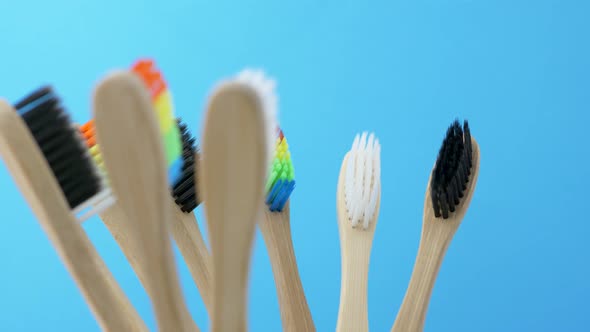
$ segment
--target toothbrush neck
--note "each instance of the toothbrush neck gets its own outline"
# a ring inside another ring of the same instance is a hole
[[[418,251],[411,278],[405,296],[391,332],[419,332],[423,331],[425,320],[432,291],[440,268],[448,247],[458,226],[441,220],[427,220],[424,225]]]
[[[368,319],[368,302],[367,298],[368,284],[368,275],[373,233],[369,231],[365,231],[358,229],[345,230],[341,238],[342,254],[341,284],[340,301],[337,327],[336,331],[368,331],[369,326]]]

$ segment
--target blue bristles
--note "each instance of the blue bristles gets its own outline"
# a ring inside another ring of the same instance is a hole
[[[272,212],[281,212],[283,209],[291,194],[295,188],[295,180],[290,180],[292,181],[280,179],[274,185],[270,191],[266,199],[266,204],[269,205],[269,210]]]

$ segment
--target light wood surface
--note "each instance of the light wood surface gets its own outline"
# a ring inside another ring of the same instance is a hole
[[[160,331],[169,332],[199,331],[186,308],[177,276],[173,252],[169,237],[168,226],[173,215],[169,201],[170,195],[164,158],[164,153],[159,131],[150,97],[142,82],[134,74],[122,71],[109,75],[96,86],[94,98],[94,115],[96,126],[97,138],[112,188],[130,226],[129,236],[131,243],[140,243],[140,263],[146,274],[145,287],[151,299]]]
[[[170,204],[172,204],[173,216],[170,228],[173,237],[199,291],[205,305],[209,313],[212,311],[212,264],[210,254],[205,243],[194,213],[183,213],[173,201],[170,196]],[[141,283],[146,287],[146,273],[142,268],[146,264],[138,261],[144,257],[140,255],[141,249],[139,243],[134,243],[128,234],[133,231],[129,226],[125,213],[119,205],[116,203],[101,213],[100,217],[111,234],[116,241],[138,277]]]
[[[146,287],[147,271],[145,271],[145,263],[140,260],[145,259],[145,258],[141,253],[142,248],[138,241],[134,241],[135,237],[131,235],[135,229],[130,225],[123,209],[123,208],[116,202],[99,214],[100,218],[115,240],[136,274],[143,286]]]
[[[474,193],[479,172],[479,166],[480,154],[479,147],[474,138],[472,138],[473,163],[472,170],[465,194],[456,208],[456,212],[450,214],[448,219],[435,218],[430,193],[430,180],[429,178],[424,201],[423,222],[422,232],[418,251],[411,278],[403,301],[391,331],[396,332],[419,332],[423,331],[430,299],[437,275],[447,250],[454,236],[466,213]]]
[[[210,98],[206,114],[202,143],[202,158],[199,181],[199,192],[203,193],[204,209],[207,220],[214,267],[214,291],[213,310],[211,326],[213,332],[242,332],[247,330],[247,289],[251,254],[256,220],[261,217],[268,156],[268,132],[262,106],[253,91],[238,83],[231,82],[220,85]]]
[[[368,309],[368,278],[370,258],[375,229],[377,224],[380,205],[380,192],[377,200],[376,211],[366,230],[360,224],[354,229],[347,213],[344,189],[346,169],[349,154],[347,154],[342,163],[338,182],[337,197],[337,204],[338,224],[341,247],[341,284],[340,301],[336,332],[361,332],[369,330]]]
[[[292,241],[290,221],[290,201],[287,202],[282,212],[271,212],[265,204],[264,209],[264,217],[258,223],[266,245],[270,260],[277,292],[283,329],[284,332],[296,332],[300,331],[313,332],[316,330],[300,278]]]
[[[171,200],[174,209],[171,231],[173,237],[198,289],[204,304],[210,316],[213,309],[212,278],[213,268],[210,253],[203,238],[196,218],[194,213],[183,213],[177,205]]]
[[[103,331],[147,331],[147,328],[107,268],[81,226],[71,212],[64,196],[48,164],[22,119],[10,105],[0,99],[0,152],[10,172],[16,181],[17,185],[25,197],[64,264],[80,289]]]
[[[201,233],[196,216],[192,213],[183,213],[170,196],[169,200],[173,211],[173,216],[170,228],[173,237],[199,291],[205,305],[209,313],[211,312],[212,298],[211,282],[212,276],[212,270],[210,254]],[[133,243],[129,237],[131,230],[124,211],[117,202],[100,214],[101,219],[113,237],[116,241],[144,287],[146,278],[145,273],[141,268],[146,263],[139,263],[141,246],[137,243]]]

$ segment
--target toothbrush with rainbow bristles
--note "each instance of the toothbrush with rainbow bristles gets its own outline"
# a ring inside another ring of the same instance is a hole
[[[172,97],[170,92],[166,85],[162,75],[157,69],[153,61],[143,59],[138,61],[132,66],[131,71],[139,76],[145,84],[150,94],[156,112],[161,134],[165,149],[165,155],[169,181],[174,185],[179,181],[183,166],[182,152],[183,148],[180,131],[174,117]],[[94,120],[90,120],[80,128],[93,157],[100,169],[104,171],[104,165],[99,147],[96,143],[95,129]]]
[[[289,198],[295,187],[294,170],[287,141],[281,129],[277,129],[277,137],[275,145],[274,157],[266,186],[266,205],[264,211],[264,216],[258,223],[265,242],[271,263],[280,307],[283,331],[315,331],[315,327],[300,278],[293,246],[290,225],[290,203]]]
[[[200,203],[196,190],[195,164],[198,159],[198,152],[194,145],[194,139],[190,134],[185,124],[179,119],[174,118],[171,93],[167,89],[161,74],[157,72],[151,61],[143,60],[136,63],[133,67],[133,71],[139,75],[150,91],[161,130],[168,169],[168,175],[171,186],[170,204],[174,205],[174,218],[170,230],[175,241],[188,267],[194,281],[209,312],[212,304],[211,291],[211,259],[197,221],[193,211]],[[139,244],[131,243],[125,234],[129,231],[126,227],[126,217],[121,208],[115,204],[100,214],[102,220],[117,241],[122,250],[143,284],[145,279],[144,271],[139,270],[138,256]],[[96,136],[93,119],[80,127],[91,154],[99,169],[106,173],[99,146],[96,142]]]
[[[138,61],[133,65],[131,70],[141,78],[150,92],[154,106],[157,115],[164,146],[165,155],[168,172],[169,182],[174,186],[179,181],[182,171],[183,160],[182,155],[183,149],[180,130],[177,125],[176,119],[174,115],[174,109],[172,95],[168,88],[161,72],[156,68],[153,60],[147,59],[143,59]]]
[[[367,291],[368,293],[368,277],[371,249],[379,213],[381,192],[380,152],[381,148],[379,142],[374,135],[365,133],[356,136],[351,149],[345,156],[342,164],[338,182],[337,195],[337,202],[338,224],[341,247],[341,286],[339,310],[336,331],[343,332],[361,332],[369,330]]]
[[[112,72],[101,80],[94,89],[93,100],[93,113],[96,123],[97,138],[109,180],[109,184],[117,198],[117,204],[127,217],[125,221],[129,230],[125,235],[129,237],[130,242],[137,243],[140,249],[137,253],[140,260],[140,269],[145,272],[144,287],[150,300],[159,331],[193,332],[200,330],[188,311],[178,278],[176,262],[169,234],[169,227],[172,223],[172,207],[169,203],[170,193],[165,154],[161,138],[158,122],[150,96],[141,80],[131,72],[123,70]]]

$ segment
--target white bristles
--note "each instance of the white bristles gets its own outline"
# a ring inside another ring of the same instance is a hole
[[[351,149],[347,154],[347,164],[345,174],[344,194],[347,211],[352,227],[357,227],[361,222],[363,229],[367,229],[371,220],[374,216],[376,211],[377,201],[380,191],[380,145],[378,140],[373,133],[364,132],[360,135],[356,135]]]
[[[261,69],[252,69],[248,68],[241,71],[236,77],[236,81],[246,84],[257,93],[263,107],[265,116],[268,142],[268,164],[269,166],[273,158],[274,146],[276,137],[278,110],[278,98],[275,91],[276,82],[265,74]]]

